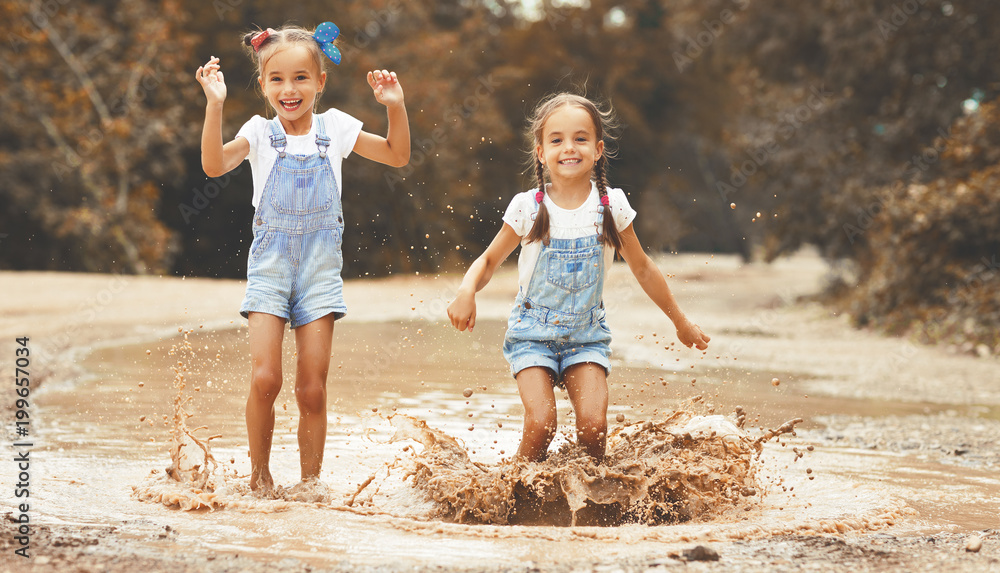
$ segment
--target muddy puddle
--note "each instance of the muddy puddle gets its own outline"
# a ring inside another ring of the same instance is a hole
[[[482,320],[474,338],[433,322],[341,322],[336,326],[329,390],[330,426],[320,489],[296,496],[291,490],[298,483],[297,412],[288,377],[277,402],[272,471],[282,493],[277,499],[257,499],[247,489],[249,466],[243,418],[249,366],[246,328],[216,331],[196,327],[156,341],[95,350],[83,364],[90,374],[76,384],[49,384],[39,398],[38,464],[47,479],[35,492],[40,521],[87,524],[115,523],[121,533],[159,545],[185,539],[194,551],[223,552],[267,560],[278,554],[318,565],[342,562],[458,566],[503,562],[566,563],[650,554],[670,543],[750,539],[789,534],[976,529],[1000,509],[998,478],[986,467],[962,467],[836,441],[821,432],[839,416],[913,416],[946,411],[944,406],[803,394],[809,373],[743,371],[668,343],[652,346],[662,356],[682,358],[678,367],[615,364],[609,386],[609,463],[596,467],[572,447],[573,416],[565,395],[559,395],[559,430],[546,463],[526,464],[510,460],[520,438],[520,401],[499,350],[504,324]],[[286,334],[285,372],[294,372],[294,345]],[[800,417],[795,432],[768,436],[768,431]],[[210,444],[210,459],[200,444]]]

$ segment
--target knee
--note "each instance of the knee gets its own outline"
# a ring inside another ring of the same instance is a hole
[[[280,371],[273,368],[265,367],[257,367],[252,371],[251,388],[251,396],[257,399],[266,400],[272,402],[276,399],[280,391],[282,384],[282,380]]]
[[[592,409],[577,413],[577,431],[587,435],[596,436],[607,433],[607,423],[606,412],[596,409]]]
[[[326,409],[326,389],[325,384],[313,383],[299,384],[296,389],[296,399],[300,412],[312,414],[317,413],[325,413]]]
[[[536,408],[527,408],[524,421],[525,430],[533,433],[550,434],[554,434],[557,421],[557,414],[555,408],[538,407]]]

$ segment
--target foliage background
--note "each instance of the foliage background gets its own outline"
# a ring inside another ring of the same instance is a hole
[[[832,263],[831,301],[850,311],[858,323],[931,340],[948,340],[978,353],[1000,353],[1000,194],[997,184],[999,3],[982,0],[603,0],[512,2],[501,0],[389,0],[279,3],[260,0],[1,0],[0,21],[10,23],[0,56],[5,63],[0,80],[0,268],[243,277],[250,236],[250,173],[245,166],[215,181],[201,173],[198,147],[204,101],[193,71],[212,54],[221,57],[229,88],[223,132],[228,140],[251,115],[266,113],[238,39],[248,28],[336,21],[342,30],[343,64],[333,70],[320,106],[336,106],[361,119],[368,131],[385,132],[385,116],[363,78],[369,68],[396,69],[404,85],[414,145],[411,164],[399,171],[351,157],[344,168],[347,276],[458,270],[487,245],[511,196],[532,184],[523,171],[525,118],[536,101],[554,90],[575,90],[612,103],[623,120],[610,177],[638,209],[637,232],[649,250],[730,252],[767,260],[812,244]]]

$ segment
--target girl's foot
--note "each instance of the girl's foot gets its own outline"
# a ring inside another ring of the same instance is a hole
[[[250,489],[255,495],[266,498],[273,498],[275,494],[273,479],[267,468],[257,471],[251,471],[250,482]]]
[[[331,492],[329,487],[317,478],[309,478],[301,481],[287,491],[286,500],[313,503],[322,503],[329,502],[331,498]]]

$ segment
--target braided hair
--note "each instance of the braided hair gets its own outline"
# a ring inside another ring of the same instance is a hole
[[[615,126],[613,109],[601,110],[588,98],[568,93],[558,93],[543,100],[536,108],[529,125],[528,135],[533,143],[531,155],[534,172],[537,183],[536,198],[538,209],[533,226],[525,238],[528,243],[540,240],[547,245],[549,241],[550,218],[543,200],[546,189],[544,166],[534,151],[543,142],[543,131],[545,123],[556,110],[567,105],[575,105],[587,111],[593,120],[597,141],[604,141],[607,136],[607,131]],[[606,148],[596,162],[594,169],[594,177],[603,211],[600,239],[603,244],[612,246],[617,250],[622,249],[622,239],[613,219],[607,191],[607,158],[610,153]]]

